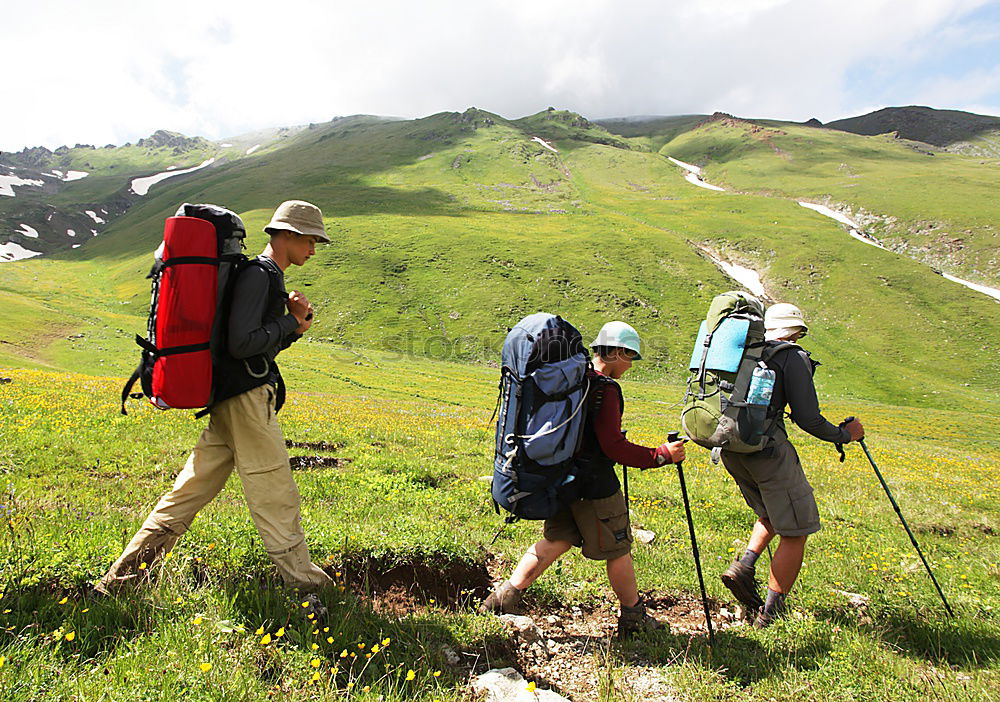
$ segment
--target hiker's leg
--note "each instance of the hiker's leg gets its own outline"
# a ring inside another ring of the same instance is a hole
[[[227,443],[225,428],[213,419],[204,431],[182,470],[176,479],[173,488],[161,498],[121,555],[95,587],[100,591],[107,593],[141,577],[148,577],[151,568],[163,554],[171,550],[178,539],[190,526],[197,512],[216,496],[224,486],[233,466],[233,454]],[[146,568],[140,569],[141,563],[146,563]]]
[[[747,549],[759,555],[764,551],[771,542],[775,535],[774,531],[769,520],[764,518],[759,518],[753,528],[747,547]]]
[[[769,583],[769,588],[776,592],[784,594],[789,593],[796,580],[802,565],[807,536],[781,536],[771,564]]]
[[[622,607],[635,607],[639,600],[637,583],[632,556],[628,554],[606,561],[606,568],[609,581]]]
[[[274,413],[274,389],[266,384],[233,398],[230,408],[236,467],[242,482],[249,509],[267,552],[287,586],[311,591],[333,584],[332,579],[311,561],[301,524],[300,495],[292,476],[285,442]]]
[[[530,586],[548,567],[573,546],[571,542],[562,540],[554,541],[542,539],[529,548],[519,562],[509,580],[511,584],[519,590],[523,590]]]

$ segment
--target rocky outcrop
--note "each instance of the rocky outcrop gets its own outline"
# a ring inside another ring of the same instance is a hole
[[[211,147],[212,143],[201,137],[187,137],[181,134],[164,130],[158,130],[150,136],[140,140],[135,144],[139,147],[153,149],[166,147],[173,148],[176,153],[181,153],[191,150]]]

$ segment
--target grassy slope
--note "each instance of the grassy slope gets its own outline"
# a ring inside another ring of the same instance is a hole
[[[183,199],[217,201],[243,212],[256,250],[259,230],[280,197],[306,197],[323,205],[335,242],[306,267],[289,271],[289,284],[307,290],[320,311],[311,341],[293,347],[282,364],[294,393],[283,418],[289,439],[334,442],[347,465],[298,473],[311,549],[334,568],[372,555],[394,561],[416,558],[444,570],[457,561],[484,570],[488,552],[508,566],[537,532],[537,525],[517,525],[487,548],[497,525],[478,477],[489,471],[494,370],[419,356],[493,360],[508,323],[539,307],[562,312],[590,335],[611,315],[639,326],[651,350],[627,386],[630,438],[652,444],[676,423],[680,381],[694,327],[711,296],[731,285],[689,242],[704,243],[762,271],[767,288],[802,305],[818,322],[807,344],[825,363],[818,380],[830,417],[856,412],[865,419],[877,457],[961,617],[947,623],[891,511],[857,451],[841,466],[827,446],[799,435],[799,448],[819,495],[826,528],[817,538],[795,599],[802,616],[766,633],[731,629],[715,658],[680,634],[610,651],[602,676],[628,678],[632,652],[663,666],[672,683],[694,699],[926,699],[942,690],[984,698],[997,691],[997,573],[995,553],[997,443],[989,421],[948,409],[973,392],[985,413],[996,412],[996,317],[990,302],[952,286],[918,265],[848,239],[836,225],[784,199],[704,192],[685,183],[662,155],[556,138],[556,155],[506,121],[479,130],[452,114],[412,122],[333,125],[303,132],[292,146],[159,187],[103,236],[63,257],[0,266],[0,368],[49,367],[117,377],[112,379],[5,371],[15,382],[0,387],[0,468],[9,478],[0,555],[5,576],[1,680],[15,700],[45,689],[50,696],[216,696],[258,698],[273,690],[293,699],[333,693],[329,673],[343,648],[390,638],[385,670],[343,666],[336,680],[390,699],[459,699],[464,673],[448,668],[438,646],[504,657],[496,621],[468,613],[467,603],[422,606],[403,620],[373,612],[353,597],[335,600],[331,644],[293,614],[297,603],[256,584],[272,575],[233,484],[203,513],[156,585],[129,602],[87,604],[74,599],[78,584],[99,574],[171,480],[201,426],[186,413],[157,413],[137,406],[127,419],[116,415],[117,384],[137,357],[130,336],[142,329],[148,290],[144,276],[166,215]],[[671,472],[644,473],[632,486],[637,524],[658,532],[657,543],[636,551],[641,583],[660,594],[695,592],[679,493]],[[729,599],[713,574],[742,544],[749,517],[728,478],[693,449],[688,476],[711,593]],[[601,570],[575,556],[538,583],[532,605],[611,603]],[[855,612],[834,589],[872,597],[868,612]],[[284,624],[288,635],[276,645],[259,645],[258,626],[273,635]],[[902,408],[829,396],[854,395],[931,408]],[[973,334],[946,319],[981,319]],[[371,347],[398,347],[419,357],[390,355]],[[900,309],[904,324],[882,311]]]
[[[898,248],[960,277],[996,286],[1000,255],[997,227],[1000,206],[993,194],[1000,185],[1000,174],[996,161],[941,152],[929,155],[925,146],[886,137],[868,137],[783,123],[770,123],[770,128],[752,135],[750,122],[714,122],[680,136],[660,149],[663,154],[704,166],[706,180],[745,192],[764,193],[815,201],[841,203],[895,220],[874,225],[870,231],[889,246]]]
[[[224,203],[245,215],[253,251],[263,244],[259,231],[279,197],[302,197],[322,204],[335,239],[306,269],[289,271],[290,284],[306,289],[322,311],[313,334],[343,343],[491,362],[511,321],[540,308],[561,312],[590,336],[608,317],[626,318],[643,332],[649,347],[643,377],[682,379],[693,332],[711,296],[733,285],[688,242],[705,243],[760,271],[773,297],[798,302],[817,323],[810,346],[832,371],[821,380],[825,390],[907,404],[958,405],[967,393],[963,383],[995,407],[997,309],[993,302],[944,280],[920,265],[849,239],[837,225],[786,200],[706,192],[688,185],[661,155],[578,141],[556,141],[559,153],[550,152],[506,121],[475,130],[466,115],[444,114],[410,122],[337,124],[301,133],[294,145],[175,183],[164,182],[98,239],[60,258],[0,267],[0,291],[28,294],[40,313],[32,318],[41,338],[26,343],[18,314],[0,316],[3,331],[0,360],[28,356],[33,362],[84,371],[102,367],[124,374],[135,358],[129,342],[148,306],[146,272],[165,217],[184,199]],[[704,144],[693,137],[677,146],[679,156],[691,159]],[[66,340],[72,331],[85,332],[84,339]]]
[[[488,657],[493,666],[512,662],[495,619],[471,614],[478,591],[433,602],[434,591],[421,590],[403,618],[371,611],[366,600],[333,592],[331,631],[322,633],[296,613],[297,600],[258,586],[274,577],[248,519],[236,479],[199,517],[166,566],[155,568],[158,583],[123,601],[91,603],[78,599],[79,584],[100,574],[172,479],[202,425],[185,412],[161,413],[135,402],[130,417],[119,417],[114,397],[118,379],[6,370],[13,381],[0,391],[0,468],[6,475],[0,559],[0,634],[0,681],[10,699],[78,697],[259,699],[272,692],[291,700],[334,697],[353,681],[360,699],[462,699],[465,673],[446,664],[440,645]],[[819,501],[826,528],[814,537],[794,600],[795,617],[764,633],[741,627],[723,632],[711,657],[702,639],[670,634],[596,653],[602,678],[622,680],[620,700],[642,700],[640,690],[627,691],[635,656],[661,670],[673,686],[692,699],[920,700],[953,694],[986,700],[1000,688],[999,569],[996,560],[998,445],[991,428],[961,412],[836,403],[826,406],[835,415],[858,410],[866,419],[870,444],[959,617],[949,622],[873,474],[856,448],[841,465],[828,445],[794,433]],[[495,370],[373,353],[349,352],[315,341],[292,348],[284,364],[293,392],[282,419],[288,439],[334,443],[341,466],[296,472],[304,501],[304,522],[313,555],[356,588],[361,587],[359,565],[370,558],[381,564],[421,563],[443,573],[462,563],[470,572],[505,571],[537,534],[537,523],[512,526],[491,546],[497,523],[480,477],[489,471],[492,438],[489,429]],[[656,541],[635,551],[640,585],[660,598],[697,592],[680,495],[672,470],[634,474],[631,489],[635,525],[655,531]],[[725,472],[693,446],[686,470],[709,592],[725,603],[731,599],[715,575],[742,548],[751,517]],[[561,614],[558,603],[610,612],[613,599],[601,568],[573,554],[541,579],[528,598],[533,615]],[[675,421],[678,387],[628,382],[626,424],[634,441],[655,443]],[[386,639],[392,642],[368,669],[339,653]],[[850,605],[845,591],[871,598],[860,611]],[[261,626],[273,642],[261,646]]]

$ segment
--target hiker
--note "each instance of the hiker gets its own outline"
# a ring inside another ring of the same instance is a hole
[[[764,629],[784,612],[786,598],[795,582],[802,564],[807,537],[821,528],[816,502],[794,447],[789,440],[782,414],[787,403],[792,421],[803,430],[824,441],[841,444],[862,439],[865,433],[860,422],[855,420],[841,427],[832,424],[821,415],[812,376],[818,363],[812,360],[809,353],[796,345],[777,352],[766,361],[766,366],[776,374],[767,416],[776,422],[765,448],[753,453],[738,453],[722,449],[721,460],[741,491],[747,504],[758,516],[743,556],[733,562],[721,577],[724,584],[754,617],[753,625]],[[764,315],[765,345],[773,346],[783,342],[795,342],[805,336],[808,329],[800,309],[788,303],[778,303],[769,307]],[[755,562],[777,533],[781,537],[771,563],[766,601],[761,599],[755,577]]]
[[[300,521],[300,497],[291,473],[289,458],[276,414],[284,400],[284,386],[273,357],[301,337],[313,323],[313,307],[303,293],[284,291],[284,272],[291,264],[302,266],[314,253],[317,242],[329,243],[319,208],[307,202],[291,200],[281,204],[264,230],[271,238],[260,256],[242,267],[234,285],[228,316],[226,351],[216,365],[214,397],[209,422],[170,491],[163,496],[118,559],[93,589],[100,595],[113,594],[147,576],[153,566],[190,527],[196,513],[221,491],[234,467],[240,476],[249,509],[266,549],[286,585],[309,593],[306,611],[321,616],[326,612],[314,591],[333,583],[331,578],[311,561]]]
[[[623,396],[617,381],[640,356],[640,337],[632,327],[622,322],[610,322],[603,327],[591,346],[593,368],[587,371],[590,388],[587,399],[587,415],[581,447],[576,456],[577,476],[580,497],[544,522],[543,537],[526,551],[509,579],[500,585],[481,605],[482,612],[510,613],[519,606],[524,591],[555,561],[574,546],[580,547],[584,557],[605,562],[609,581],[620,603],[621,610],[618,622],[618,636],[623,637],[639,631],[661,629],[665,626],[648,614],[639,596],[631,552],[632,538],[627,505],[614,467],[615,463],[645,469],[681,461],[685,458],[684,441],[664,444],[657,448],[647,448],[627,441],[621,427]]]

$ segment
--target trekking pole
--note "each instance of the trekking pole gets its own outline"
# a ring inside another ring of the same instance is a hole
[[[714,650],[714,632],[709,610],[708,600],[700,562],[700,556],[696,540],[695,532],[691,510],[681,461],[676,464],[684,503],[689,531],[700,589],[703,606],[708,632],[710,648]],[[679,432],[673,431],[668,433],[668,443],[679,441]]]
[[[859,443],[872,466],[891,504],[903,525],[910,540],[922,562],[944,605],[949,615],[954,618],[954,613],[935,577],[915,537],[905,519],[887,484],[866,445],[863,437]]]

